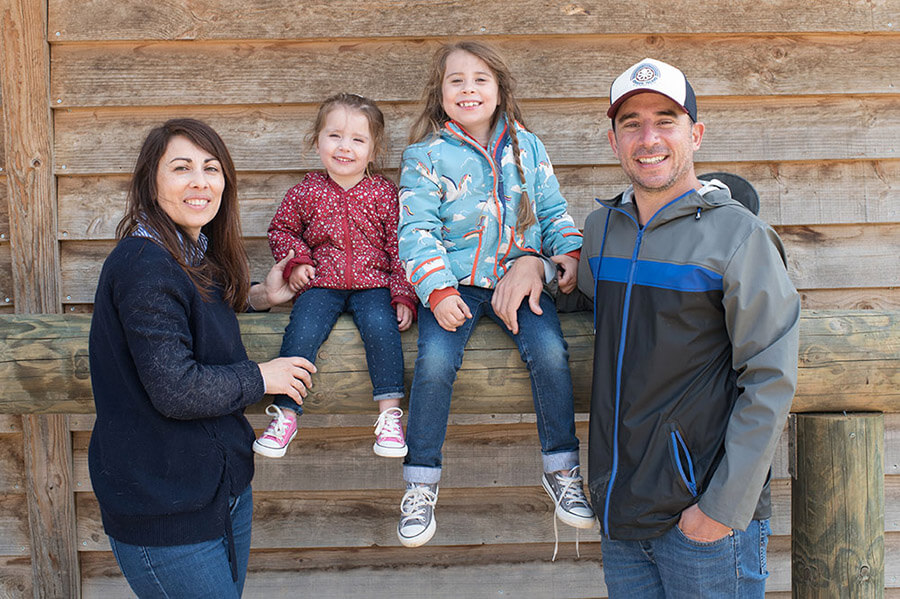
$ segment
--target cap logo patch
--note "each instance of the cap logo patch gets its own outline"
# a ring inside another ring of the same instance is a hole
[[[632,83],[636,85],[647,85],[652,83],[658,79],[660,75],[658,69],[652,64],[645,63],[638,66],[633,72],[631,79]]]

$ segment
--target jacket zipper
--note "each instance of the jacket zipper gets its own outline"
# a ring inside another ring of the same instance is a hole
[[[604,506],[602,527],[605,534],[610,537],[609,522],[609,510],[611,502],[611,495],[617,474],[619,457],[618,442],[623,361],[628,321],[630,314],[630,301],[637,261],[643,236],[647,228],[652,222],[664,209],[694,192],[690,190],[667,203],[656,212],[645,225],[641,226],[637,219],[623,209],[616,207],[609,207],[610,210],[615,210],[626,216],[637,227],[638,231],[633,250],[626,285],[622,322],[620,330],[620,340],[616,360],[616,386],[614,408],[614,424],[612,453],[613,459]],[[604,231],[603,243],[601,247],[605,247],[606,231]],[[595,289],[595,308],[597,300]]]

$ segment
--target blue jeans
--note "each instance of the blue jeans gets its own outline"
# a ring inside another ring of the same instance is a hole
[[[605,579],[610,599],[636,597],[651,599],[737,599],[764,598],[767,573],[766,565],[766,547],[771,530],[768,519],[751,521],[746,531],[734,530],[733,534],[711,543],[698,542],[687,538],[676,525],[661,537],[640,541],[620,541],[602,537],[601,548]]]
[[[342,290],[322,288],[310,288],[302,293],[294,302],[289,323],[285,330],[280,356],[301,356],[315,363],[317,351],[328,337],[340,314],[347,311],[351,314],[363,341],[375,401],[404,397],[404,365],[400,334],[395,310],[391,305],[390,291],[386,288],[358,290]],[[274,402],[277,406],[294,410],[300,414],[303,408],[286,395],[277,395]]]
[[[445,438],[451,402],[452,387],[462,362],[465,346],[481,316],[486,315],[496,321],[514,340],[529,371],[545,472],[570,469],[579,463],[579,442],[575,433],[572,383],[568,362],[567,344],[563,338],[554,302],[547,294],[542,294],[540,300],[543,315],[533,314],[526,300],[517,311],[519,334],[512,335],[491,307],[492,289],[460,285],[459,293],[473,315],[454,332],[447,331],[439,325],[430,309],[420,305],[418,312],[418,353],[410,395],[407,434],[408,453],[404,462],[404,478],[407,482],[434,483],[440,481],[442,461],[441,449]]]
[[[249,485],[238,497],[232,497],[230,510],[236,557],[237,582],[233,580],[226,535],[200,543],[172,546],[140,546],[127,544],[108,537],[115,559],[132,589],[139,598],[236,599],[241,596],[246,575],[250,549],[253,502],[251,489]]]

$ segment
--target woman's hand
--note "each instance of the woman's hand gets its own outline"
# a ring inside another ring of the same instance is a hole
[[[250,289],[249,296],[250,306],[255,310],[267,310],[273,306],[292,300],[296,292],[292,290],[290,282],[284,279],[283,273],[287,264],[294,256],[294,250],[289,250],[288,254],[271,268],[263,283],[253,285]]]
[[[439,325],[446,330],[453,332],[467,320],[473,317],[467,305],[459,295],[449,295],[438,303],[437,305],[432,307],[432,311]]]
[[[311,374],[316,372],[316,366],[303,357],[281,357],[258,365],[265,384],[266,394],[286,394],[297,403],[302,405],[302,398],[308,394],[308,390],[312,385],[312,378]]]
[[[414,312],[409,306],[401,302],[398,302],[395,307],[398,323],[398,327],[401,332],[405,331],[409,329],[414,319]]]

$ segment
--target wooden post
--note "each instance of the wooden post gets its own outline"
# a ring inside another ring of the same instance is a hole
[[[881,413],[838,414],[797,414],[791,416],[792,468],[792,586],[794,598],[880,598],[884,596],[884,419]]]
[[[49,102],[50,54],[47,39],[47,2],[32,0],[0,0],[0,87],[2,91],[6,158],[14,301],[16,313],[61,313],[56,201],[52,149],[52,116]],[[26,415],[22,416],[34,597],[80,597],[80,579],[75,539],[75,514],[72,481],[72,451],[66,415]]]

